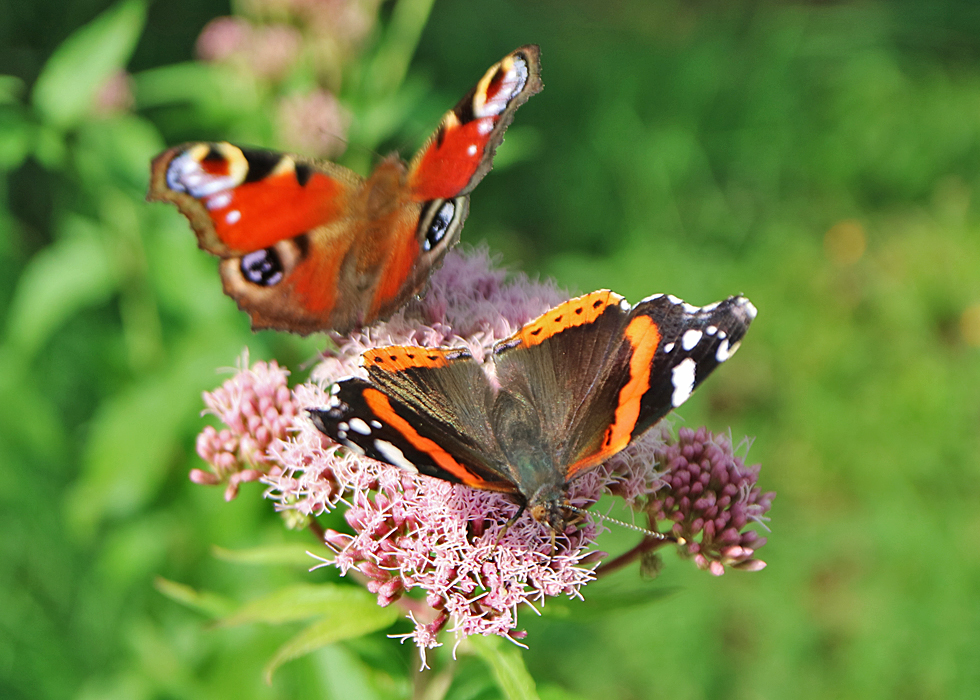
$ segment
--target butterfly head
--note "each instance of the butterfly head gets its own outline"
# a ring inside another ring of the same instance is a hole
[[[547,525],[557,534],[563,534],[570,525],[580,517],[568,510],[568,501],[565,487],[556,485],[544,485],[531,495],[527,502],[526,510],[537,522]]]

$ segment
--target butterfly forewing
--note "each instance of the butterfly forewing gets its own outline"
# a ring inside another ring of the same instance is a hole
[[[336,442],[357,452],[406,470],[487,490],[514,491],[507,479],[487,464],[482,447],[438,418],[417,412],[396,399],[385,394],[369,382],[354,378],[335,383],[327,408],[308,411],[316,428]]]
[[[668,295],[655,297],[638,304],[635,310],[636,316],[647,316],[661,328],[662,338],[650,370],[648,390],[644,392],[634,434],[640,434],[671,410],[681,405],[711,372],[735,353],[749,325],[756,315],[756,308],[743,296],[734,296],[718,303],[699,308]]]
[[[528,45],[516,50],[491,67],[474,88],[451,110],[445,114],[438,128],[414,158],[410,167],[409,179],[416,195],[425,200],[449,197],[469,193],[492,167],[492,159],[516,110],[543,87],[540,75],[540,52],[538,46]]]
[[[671,410],[681,405],[710,373],[733,352],[755,314],[754,308],[744,297],[735,297],[700,309],[674,297],[659,295],[640,302],[630,311],[623,327],[620,345],[609,355],[606,373],[598,378],[595,387],[578,413],[569,433],[576,437],[566,454],[567,478],[572,477],[607,460],[652,426]]]

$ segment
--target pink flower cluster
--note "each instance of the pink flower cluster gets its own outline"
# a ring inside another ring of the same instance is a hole
[[[462,254],[458,249],[449,253],[443,266],[432,275],[428,292],[387,321],[336,339],[337,347],[313,371],[313,380],[288,392],[285,372],[274,363],[258,363],[204,398],[210,410],[230,427],[219,432],[207,428],[199,440],[199,452],[216,469],[213,478],[262,478],[279,510],[306,519],[342,506],[349,531],[327,530],[323,539],[335,554],[324,561],[346,573],[357,572],[381,605],[400,604],[417,625],[410,637],[422,651],[438,645],[438,633],[448,628],[458,640],[472,634],[496,634],[517,641],[524,635],[516,628],[519,607],[540,608],[550,596],[578,597],[605,554],[594,548],[602,525],[586,514],[575,531],[558,536],[526,514],[507,527],[519,507],[509,497],[415,475],[354,453],[330,442],[297,409],[327,405],[329,386],[343,376],[366,376],[358,361],[364,350],[390,344],[465,347],[478,358],[533,318],[569,297],[554,285],[497,269],[485,248]],[[764,542],[741,530],[749,521],[760,521],[772,497],[754,490],[755,474],[731,456],[731,446],[705,432],[682,431],[679,440],[671,441],[665,428],[654,428],[603,465],[573,480],[568,494],[572,504],[586,510],[604,494],[614,494],[637,506],[646,502],[648,515],[674,522],[674,534],[688,539],[687,550],[712,572],[716,563],[755,569],[760,562],[748,556]],[[415,588],[425,591],[424,603],[402,595]]]
[[[696,431],[688,428],[680,428],[677,439],[664,444],[657,452],[656,459],[666,470],[664,477],[667,487],[655,494],[646,508],[652,522],[673,521],[672,534],[687,541],[684,548],[693,557],[698,566],[716,575],[723,575],[725,565],[744,570],[757,571],[765,567],[765,562],[754,558],[754,552],[766,543],[766,539],[746,527],[753,522],[763,524],[775,493],[762,491],[756,486],[760,466],[745,467],[743,460],[734,455],[730,437],[714,434],[702,427]]]
[[[212,413],[228,427],[220,430],[207,426],[197,438],[197,453],[211,466],[212,471],[193,469],[189,477],[197,483],[212,485],[226,483],[225,499],[230,500],[236,497],[240,483],[257,480],[268,473],[278,472],[279,466],[269,451],[274,442],[285,440],[297,417],[298,407],[287,385],[288,371],[281,369],[275,361],[269,363],[257,362],[249,369],[247,352],[242,358],[240,371],[216,390],[204,393],[205,413]]]
[[[340,89],[344,63],[354,56],[376,21],[378,0],[249,0],[238,5],[246,16],[228,16],[215,19],[206,25],[197,40],[196,51],[201,60],[230,67],[243,75],[264,83],[262,93],[273,96],[282,146],[316,157],[338,157],[345,149],[350,117],[333,94]],[[304,85],[301,91],[295,85]]]

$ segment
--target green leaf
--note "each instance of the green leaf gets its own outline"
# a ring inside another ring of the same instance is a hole
[[[73,162],[82,181],[93,195],[100,198],[106,183],[112,183],[133,197],[142,213],[146,208],[143,200],[148,184],[150,159],[165,147],[158,131],[147,121],[133,114],[123,114],[115,117],[85,123],[78,130],[73,149]]]
[[[64,321],[82,309],[108,300],[117,285],[104,246],[99,238],[98,225],[80,217],[71,217],[65,224],[70,234],[37,253],[27,264],[17,284],[10,307],[6,330],[6,339],[9,347],[28,358],[37,352]]]
[[[20,353],[11,352],[9,347],[0,345],[0,441],[11,447],[15,447],[22,453],[51,461],[65,461],[66,430],[49,395],[42,390],[31,370],[30,365]],[[20,479],[20,472],[8,463],[5,467],[16,479]]]
[[[505,642],[496,636],[481,636],[473,635],[468,638],[469,646],[490,668],[499,688],[507,700],[538,700],[534,679],[527,670],[520,649],[514,646],[505,647]]]
[[[298,584],[280,589],[268,595],[247,602],[234,614],[222,620],[222,625],[231,626],[247,623],[260,622],[276,624],[307,619],[323,615],[335,617],[342,622],[347,614],[355,616],[370,615],[378,608],[376,597],[360,587],[334,584]]]
[[[222,596],[207,591],[198,591],[190,586],[166,579],[158,576],[154,583],[155,588],[162,594],[174,601],[213,618],[218,618],[228,615],[234,608],[234,602]]]
[[[308,569],[317,562],[308,552],[309,548],[299,545],[281,544],[279,545],[260,546],[241,550],[232,550],[220,547],[213,547],[212,551],[215,557],[224,561],[242,564],[263,566],[270,565],[300,566]]]
[[[21,164],[31,150],[34,141],[35,129],[33,124],[29,122],[24,113],[24,109],[19,107],[1,107],[0,112],[0,170],[13,170]]]
[[[574,693],[554,684],[548,684],[539,689],[540,700],[587,700],[584,696]]]
[[[390,626],[399,616],[398,608],[394,607],[380,608],[372,597],[371,605],[336,606],[334,610],[303,630],[280,648],[264,669],[264,675],[267,683],[271,683],[272,675],[284,663],[336,642],[361,636]]]
[[[0,75],[0,104],[10,104],[17,103],[24,90],[24,83],[22,79],[16,76],[10,75]]]
[[[43,68],[34,86],[33,103],[41,117],[50,124],[63,129],[75,126],[89,110],[98,91],[110,76],[124,68],[134,49],[145,24],[146,8],[143,0],[124,0],[73,33],[55,51]]]
[[[174,457],[186,448],[186,438],[201,409],[201,391],[216,385],[215,368],[228,364],[229,350],[225,345],[226,336],[215,327],[210,332],[186,338],[162,372],[145,376],[131,387],[103,403],[90,423],[90,435],[83,452],[83,474],[69,494],[67,513],[73,527],[82,537],[91,535],[96,525],[104,518],[125,516],[142,507],[154,496],[166,478]]]

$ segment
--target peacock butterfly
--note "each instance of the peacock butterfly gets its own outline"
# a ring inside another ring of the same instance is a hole
[[[542,89],[538,46],[528,45],[516,50],[491,67],[473,89],[443,117],[437,130],[408,164],[396,154],[384,158],[366,179],[335,163],[223,143],[190,143],[168,149],[152,161],[148,200],[173,202],[190,222],[201,248],[219,257],[223,289],[251,316],[253,330],[269,328],[302,334],[331,329],[341,333],[386,318],[424,288],[430,274],[457,240],[468,211],[469,194],[491,168],[493,156],[517,108]]]

